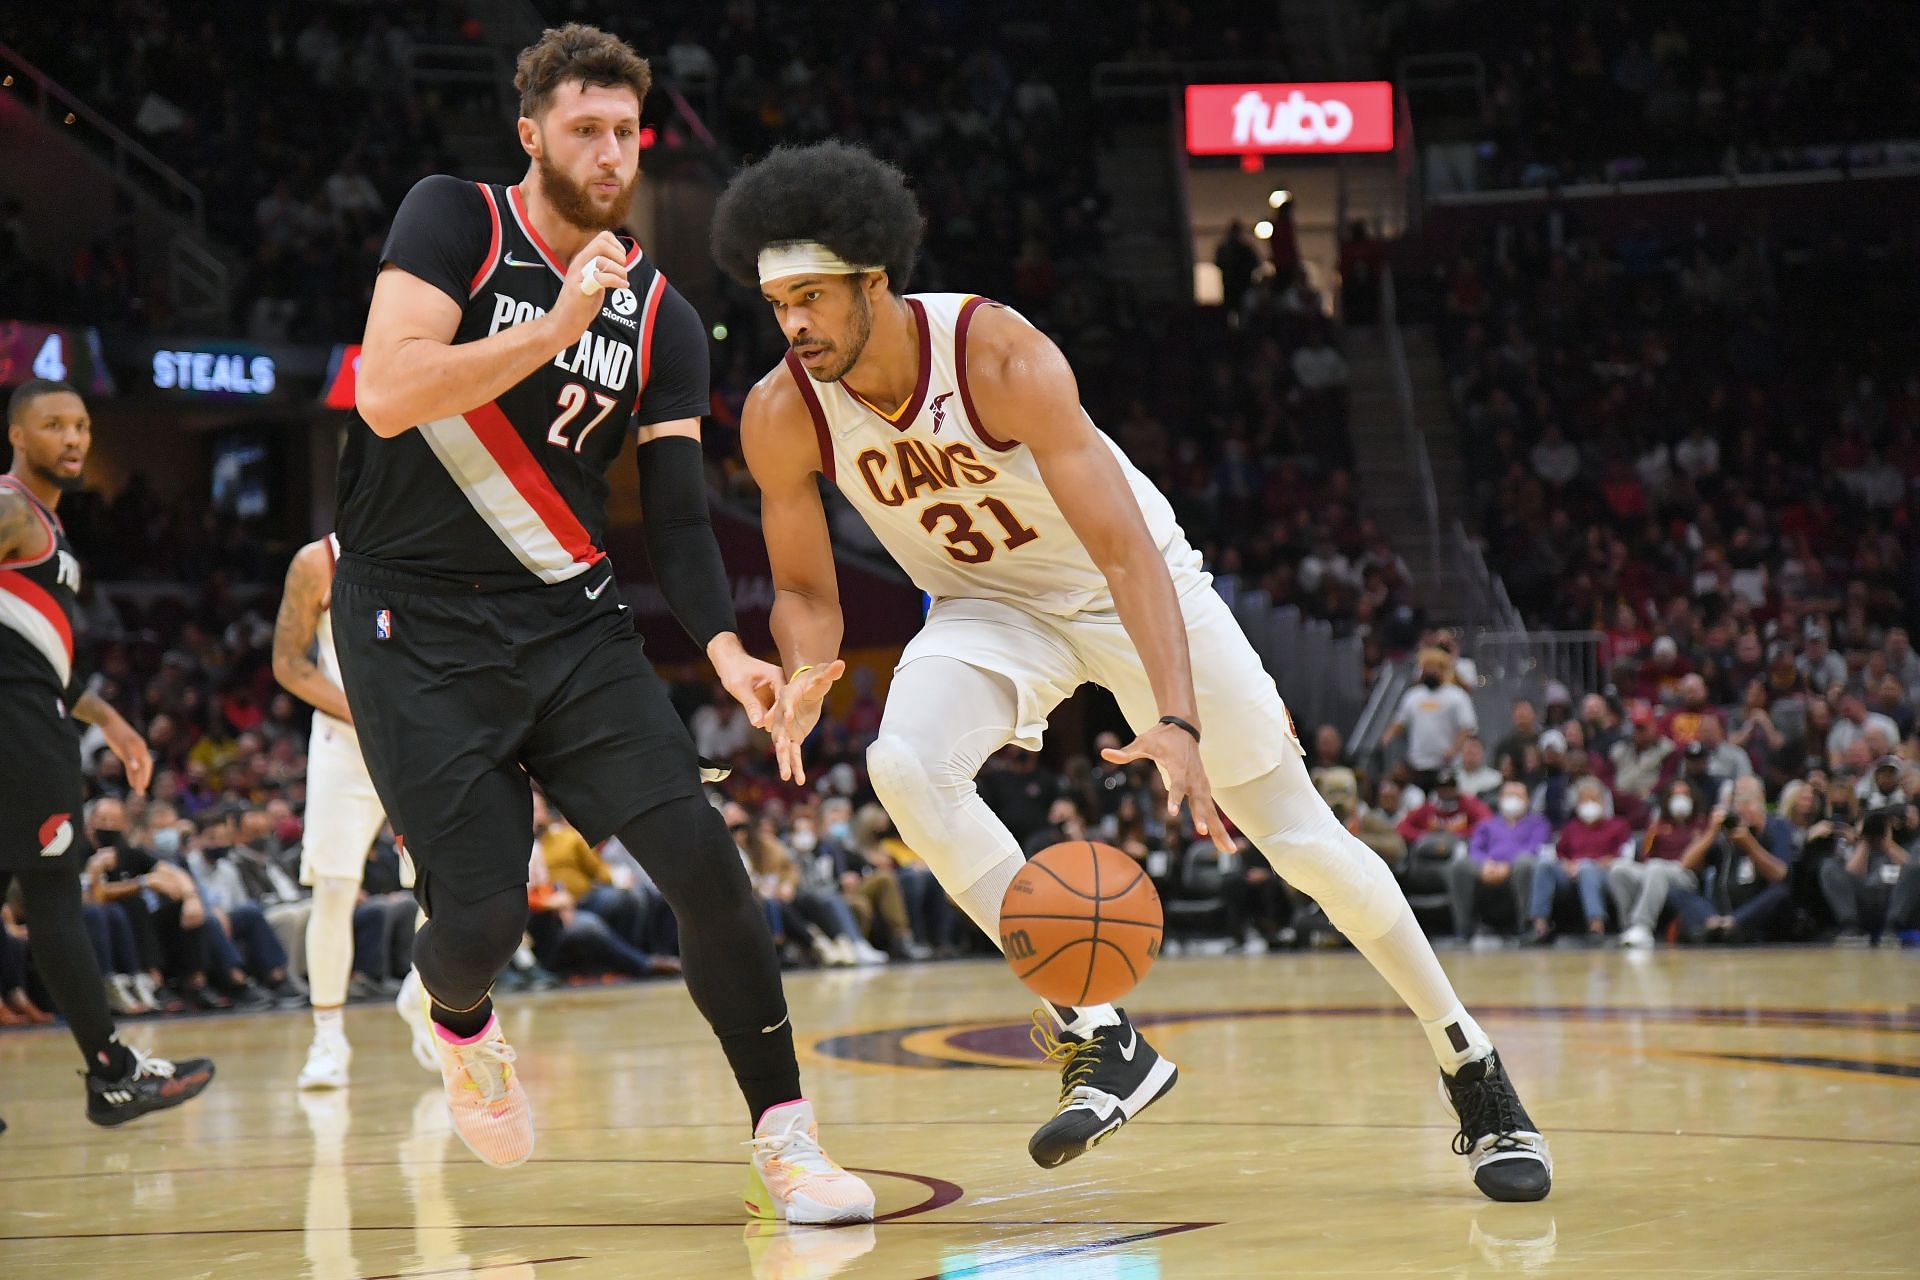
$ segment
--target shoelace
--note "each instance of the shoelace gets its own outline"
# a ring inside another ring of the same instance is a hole
[[[1062,1082],[1057,1113],[1081,1101],[1083,1093],[1089,1090],[1089,1082],[1100,1061],[1100,1051],[1095,1037],[1079,1040],[1064,1040],[1055,1032],[1053,1020],[1043,1008],[1033,1012],[1030,1039],[1046,1060],[1061,1065]]]
[[[136,1048],[128,1047],[134,1062],[134,1068],[130,1075],[130,1079],[137,1080],[155,1078],[172,1078],[176,1071],[175,1064],[169,1060],[148,1056]]]
[[[1480,1139],[1489,1136],[1494,1138],[1487,1151],[1502,1153],[1529,1150],[1528,1145],[1515,1136],[1522,1124],[1518,1099],[1504,1084],[1504,1079],[1490,1070],[1488,1076],[1465,1087],[1463,1103],[1458,1103],[1460,1111],[1460,1127],[1452,1143],[1453,1153],[1464,1156],[1470,1154]]]
[[[751,1138],[746,1143],[758,1156],[770,1159],[807,1173],[825,1176],[838,1176],[844,1171],[825,1154],[813,1134],[801,1128],[784,1132]]]
[[[515,1050],[502,1039],[489,1038],[468,1046],[460,1046],[458,1050],[468,1087],[481,1094],[483,1102],[492,1103],[504,1096],[511,1074],[511,1067],[517,1056]]]

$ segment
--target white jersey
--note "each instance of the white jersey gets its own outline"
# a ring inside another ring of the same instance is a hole
[[[344,689],[333,633],[330,599],[332,573],[341,552],[337,534],[329,534],[326,541],[329,557],[329,600],[321,608],[315,628],[316,664],[323,675],[336,686]],[[357,733],[351,725],[317,709],[314,713],[312,738],[316,745],[323,741],[344,741],[358,753]]]
[[[1115,610],[1106,578],[1064,518],[1029,449],[998,434],[975,413],[966,377],[966,336],[972,316],[988,300],[964,294],[920,294],[907,297],[919,330],[919,380],[907,402],[891,417],[838,383],[816,383],[793,355],[786,360],[813,417],[825,475],[836,484],[914,583],[936,600],[960,598],[1014,600],[1029,610],[1059,616]],[[1201,558],[1189,545],[1166,499],[1106,436],[1098,433],[1118,464],[1155,543],[1182,584],[1200,573]]]

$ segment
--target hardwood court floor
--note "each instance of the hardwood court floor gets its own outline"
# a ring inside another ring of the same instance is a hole
[[[174,1022],[132,1032],[165,1052],[215,1054],[221,1076],[196,1105],[111,1132],[86,1125],[65,1033],[0,1034],[0,1104],[14,1128],[0,1139],[0,1277],[114,1276],[345,1280],[364,1277],[980,1277],[1479,1276],[1911,1276],[1920,1253],[1920,954],[1813,950],[1788,952],[1456,954],[1446,958],[1466,999],[1495,1037],[1557,1159],[1554,1195],[1541,1205],[1489,1204],[1467,1182],[1421,1035],[1354,954],[1167,960],[1131,1004],[1139,1021],[1183,1069],[1179,1088],[1105,1147],[1054,1173],[1033,1167],[1023,1144],[1053,1103],[1056,1079],[1031,1068],[1022,994],[995,963],[799,975],[788,982],[808,1083],[836,1157],[870,1173],[884,1219],[873,1229],[795,1232],[746,1228],[742,1213],[744,1115],[720,1055],[677,984],[580,990],[507,1000],[502,1008],[537,1109],[540,1147],[527,1167],[500,1173],[477,1164],[446,1129],[436,1083],[410,1060],[399,1021],[381,1005],[350,1010],[355,1084],[346,1094],[300,1098],[291,1089],[309,1031],[304,1013]]]

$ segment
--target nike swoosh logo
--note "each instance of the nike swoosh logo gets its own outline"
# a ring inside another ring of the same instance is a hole
[[[1130,1037],[1128,1043],[1119,1050],[1124,1061],[1131,1062],[1134,1058],[1138,1043],[1137,1029],[1130,1027]]]
[[[771,1034],[787,1023],[790,1015],[784,1016],[780,1021],[770,1026],[766,1026],[762,1028],[763,1034]]]
[[[538,261],[529,261],[517,260],[509,249],[503,256],[504,264],[510,267],[538,268],[546,265]]]
[[[610,577],[601,583],[598,587],[585,589],[585,594],[589,600],[597,600],[613,579]]]

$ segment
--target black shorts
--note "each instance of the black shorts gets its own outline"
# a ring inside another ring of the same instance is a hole
[[[79,755],[79,728],[70,717],[60,693],[47,681],[0,681],[0,822],[0,871],[67,869],[77,873],[88,848],[82,834],[83,786]]]
[[[370,776],[417,869],[421,902],[430,883],[467,902],[526,882],[533,839],[529,778],[538,782],[556,810],[594,844],[653,807],[702,792],[693,741],[648,659],[608,566],[561,584],[488,594],[401,572],[349,555],[339,561],[331,600],[332,626],[346,692]]]

